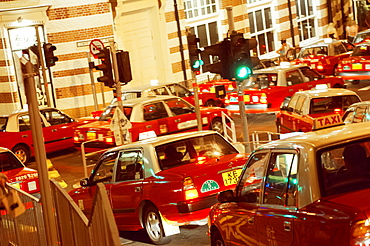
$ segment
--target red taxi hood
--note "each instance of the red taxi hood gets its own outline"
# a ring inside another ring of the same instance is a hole
[[[190,176],[198,190],[198,191],[202,189],[207,182],[210,181],[214,184],[218,184],[220,189],[212,189],[211,191],[203,192],[199,192],[206,196],[211,195],[223,190],[235,188],[235,184],[233,185],[229,185],[225,187],[223,179],[222,174],[236,169],[241,169],[247,160],[247,154],[230,154],[232,155],[227,155],[216,158],[204,159],[204,162],[200,161],[182,165],[180,166],[171,168],[167,170],[161,171],[167,175],[181,176],[183,178]]]
[[[19,181],[30,180],[38,178],[38,174],[36,170],[30,168],[24,167],[26,168],[21,168],[15,169],[8,171],[5,172],[9,179],[8,182],[10,183]]]
[[[350,56],[350,57],[343,59],[342,62],[344,61],[348,63],[359,63],[370,62],[370,56]]]
[[[357,209],[364,212],[369,219],[370,217],[370,188],[366,189],[360,190],[359,191],[343,193],[343,194],[330,197],[323,198],[322,200],[346,206],[352,209],[357,210]]]
[[[110,121],[95,121],[91,122],[87,124],[85,124],[81,126],[77,127],[77,129],[86,128],[98,128],[100,129],[105,128],[109,129],[110,125]]]

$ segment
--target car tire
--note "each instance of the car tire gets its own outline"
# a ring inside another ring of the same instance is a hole
[[[212,233],[211,240],[211,246],[225,246],[225,244],[219,231],[217,230],[216,230]]]
[[[354,85],[356,85],[360,83],[360,80],[353,80],[350,82]]]
[[[158,245],[166,244],[170,242],[171,238],[169,237],[165,237],[164,231],[161,218],[159,213],[157,209],[153,206],[149,206],[145,209],[143,221],[144,221],[144,227],[147,234],[152,243]]]
[[[24,145],[16,145],[12,150],[12,151],[18,158],[22,163],[26,165],[30,160],[30,151],[28,147]]]
[[[213,130],[216,131],[221,134],[223,134],[224,130],[223,129],[223,124],[221,118],[215,118],[214,120],[213,118],[211,125],[211,129],[209,130]]]

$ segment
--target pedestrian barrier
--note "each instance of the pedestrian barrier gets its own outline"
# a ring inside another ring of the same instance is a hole
[[[257,149],[260,145],[276,140],[280,139],[280,133],[276,133],[267,131],[254,131],[252,134],[252,144],[253,150]]]
[[[95,194],[91,213],[88,219],[64,189],[55,180],[50,180],[51,192],[53,199],[53,205],[55,213],[55,218],[57,226],[58,246],[100,246],[104,245],[115,246],[121,245],[117,227],[113,215],[104,185],[100,183],[97,184],[97,189]],[[16,190],[19,196],[26,208],[25,212],[14,219],[4,210],[0,210],[0,246],[8,246],[12,245],[21,246],[48,246],[46,238],[45,225],[43,218],[42,204],[38,198],[28,194],[21,190],[8,185],[7,188]]]
[[[230,141],[234,143],[237,142],[235,127],[235,124],[231,117],[224,113],[224,112],[220,112],[222,113],[222,117],[223,133],[225,138]],[[230,126],[226,124],[228,123],[226,122],[230,122]]]

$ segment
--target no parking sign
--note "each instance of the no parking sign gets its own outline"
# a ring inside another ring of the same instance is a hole
[[[90,52],[95,58],[96,54],[98,54],[103,48],[104,50],[104,45],[102,41],[99,39],[94,39],[90,42],[89,46]]]

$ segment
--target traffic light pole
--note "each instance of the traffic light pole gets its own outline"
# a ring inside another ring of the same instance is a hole
[[[245,152],[248,153],[252,152],[251,151],[249,137],[249,133],[247,120],[247,116],[245,111],[244,92],[244,88],[241,84],[243,83],[238,81],[237,80],[236,86],[237,84],[237,91],[239,108],[241,121],[243,136],[243,140],[245,148]]]
[[[93,64],[91,57],[90,52],[86,52],[88,60],[89,67],[89,71],[91,83],[92,92],[93,96],[95,110],[98,110],[98,105],[96,92],[95,81],[93,73],[93,66],[90,65]]]
[[[195,73],[193,70],[192,74],[193,82],[192,87],[193,85],[194,96],[195,106],[195,110],[197,121],[198,131],[201,131],[202,129],[202,122],[200,110],[199,99],[198,85],[196,79]]]

